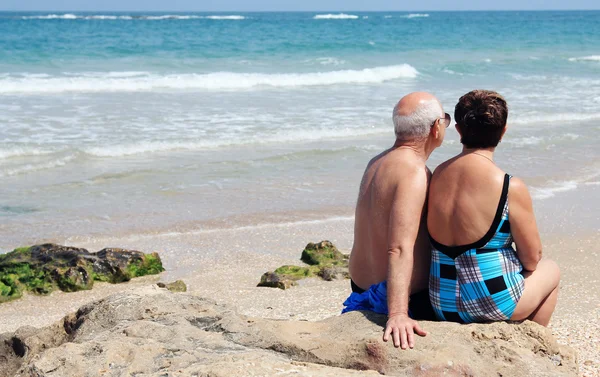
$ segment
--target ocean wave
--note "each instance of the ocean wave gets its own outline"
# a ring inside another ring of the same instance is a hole
[[[211,15],[207,16],[193,15],[175,15],[171,14],[161,15],[143,15],[139,16],[121,15],[77,15],[68,13],[70,14],[53,14],[34,16],[25,16],[21,18],[25,20],[32,20],[36,19],[41,20],[53,20],[57,19],[70,20],[190,20],[199,19],[222,20],[245,20],[246,16],[236,15]]]
[[[319,19],[357,19],[360,17],[356,15],[354,15],[341,13],[339,14],[324,14],[316,15],[312,18],[316,20]]]
[[[28,164],[20,166],[2,170],[0,170],[0,177],[6,177],[25,174],[51,169],[64,166],[77,158],[77,154],[72,154],[64,157],[59,158],[41,163],[35,164]]]
[[[186,15],[161,15],[159,16],[141,16],[140,19],[145,20],[184,20],[195,19],[202,18],[198,16]]]
[[[25,16],[21,18],[26,20],[29,19],[76,19],[81,18],[76,15],[72,14],[61,14],[63,15],[55,14],[48,14],[50,15],[30,16]]]
[[[594,56],[581,57],[577,57],[569,58],[568,60],[573,62],[576,61],[600,61],[600,55],[592,55]]]
[[[339,59],[332,57],[323,57],[325,58],[320,58],[316,59],[319,64],[324,65],[331,65],[335,66],[342,65],[346,64],[346,61],[341,59]]]
[[[574,141],[580,138],[580,135],[571,133],[565,133],[563,134],[557,134],[549,135],[542,137],[537,136],[533,136],[518,138],[506,137],[508,138],[503,139],[503,142],[517,147],[523,147],[539,145],[541,144],[558,143],[565,141]]]
[[[133,18],[130,16],[124,16],[104,15],[92,15],[94,16],[89,16],[83,17],[84,19],[93,20],[120,20],[118,19],[126,20],[130,20]]]
[[[151,154],[171,152],[189,152],[241,146],[274,144],[330,140],[349,139],[367,136],[389,134],[393,133],[393,128],[391,127],[344,129],[318,129],[314,130],[284,131],[267,136],[246,137],[235,139],[207,140],[197,141],[145,141],[137,143],[96,147],[89,147],[80,151],[91,157],[110,158],[115,158],[146,154]]]
[[[533,199],[541,200],[550,198],[555,196],[556,193],[571,191],[577,189],[579,183],[575,181],[565,181],[563,182],[557,182],[553,183],[551,187],[545,187],[541,188],[531,187],[531,194]]]
[[[462,76],[465,74],[463,73],[457,72],[453,70],[447,68],[443,68],[445,69],[442,69],[442,72],[452,75],[457,75]]]
[[[246,18],[246,17],[239,15],[227,15],[225,16],[208,16],[204,17],[207,19],[218,20],[245,20]]]
[[[513,118],[509,120],[509,124],[521,125],[528,124],[550,123],[563,122],[567,122],[589,121],[596,120],[600,119],[600,113],[583,114],[581,113],[557,113],[555,114],[547,114],[517,115]]]
[[[13,158],[28,157],[46,155],[52,154],[57,152],[56,150],[39,148],[33,147],[16,147],[8,148],[4,147],[0,149],[0,163],[4,160]]]
[[[503,142],[509,144],[519,147],[538,145],[542,143],[545,139],[541,137],[530,136],[530,137],[519,138],[515,139],[510,138],[506,138]]]
[[[407,64],[370,68],[359,70],[347,70],[307,73],[279,73],[275,74],[220,72],[204,74],[179,74],[161,75],[153,74],[133,75],[127,74],[120,78],[114,71],[106,74],[96,74],[84,73],[79,76],[31,77],[24,75],[7,77],[0,80],[0,94],[56,93],[71,92],[129,92],[163,90],[245,90],[264,87],[279,88],[288,88],[314,86],[325,86],[347,84],[370,84],[399,79],[411,79],[417,77],[419,73],[415,68]]]
[[[406,18],[410,19],[415,18],[426,18],[431,16],[428,14],[422,14],[416,13],[414,14],[402,15],[398,17],[402,18]]]

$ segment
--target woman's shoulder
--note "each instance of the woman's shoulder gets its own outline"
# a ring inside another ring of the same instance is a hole
[[[523,180],[517,177],[511,177],[510,182],[508,195],[511,202],[514,202],[527,205],[527,204],[531,203],[532,200],[527,186]]]

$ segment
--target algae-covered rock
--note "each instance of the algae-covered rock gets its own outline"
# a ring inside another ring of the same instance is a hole
[[[58,268],[54,270],[52,276],[60,289],[65,292],[73,292],[83,290],[90,290],[93,286],[93,276],[87,268],[81,266],[76,267]]]
[[[161,282],[157,283],[157,287],[164,288],[172,292],[185,292],[187,291],[187,287],[185,283],[181,280],[177,280],[177,281],[170,283],[165,283]]]
[[[260,281],[257,286],[260,287],[268,287],[277,288],[285,290],[297,285],[296,279],[291,279],[282,275],[278,275],[277,273],[273,272],[268,272],[263,274]]]
[[[296,285],[298,280],[313,277],[319,277],[327,281],[340,278],[349,278],[348,265],[348,256],[342,253],[329,241],[322,241],[318,243],[309,243],[302,252],[301,260],[308,265],[302,266],[292,266],[288,265],[282,266],[272,272],[268,272],[262,275],[261,280],[258,286],[286,289]]]
[[[322,241],[318,243],[309,243],[302,252],[301,259],[304,262],[310,265],[326,266],[337,265],[347,266],[349,257],[343,254],[329,241]]]
[[[318,273],[319,277],[326,281],[332,281],[336,279],[349,279],[350,277],[349,272],[347,267],[335,266],[327,266],[321,268]]]
[[[66,292],[92,289],[94,281],[116,283],[127,281],[135,277],[159,273],[164,270],[160,258],[157,253],[147,254],[138,251],[119,249],[105,249],[95,253],[91,253],[85,249],[51,244],[45,244],[16,249],[9,253],[0,255],[0,303],[18,298],[26,291],[42,295],[48,294],[57,288]]]
[[[284,265],[272,272],[268,272],[262,275],[261,280],[258,286],[279,288],[282,289],[287,289],[297,285],[297,281],[302,279],[316,276],[319,272],[319,268],[316,266],[308,266],[302,267],[298,266]]]

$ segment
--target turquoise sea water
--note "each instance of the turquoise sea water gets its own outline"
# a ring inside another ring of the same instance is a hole
[[[495,12],[219,13],[0,13],[0,180],[0,248],[41,239],[59,239],[70,235],[171,228],[187,222],[227,219],[240,215],[352,207],[359,179],[368,158],[392,143],[391,111],[397,99],[412,90],[428,90],[439,96],[449,114],[460,96],[473,88],[495,89],[506,97],[510,107],[509,130],[497,157],[504,168],[528,181],[535,199],[542,204],[581,189],[597,189],[600,172],[599,142],[600,120],[600,11],[575,12]],[[457,135],[452,129],[444,146],[432,156],[432,166],[460,151]]]

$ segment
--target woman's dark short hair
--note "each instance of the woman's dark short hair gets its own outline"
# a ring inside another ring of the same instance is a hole
[[[504,98],[496,92],[487,90],[473,90],[460,98],[458,103],[455,108],[455,120],[462,134],[461,143],[468,148],[485,148],[496,147],[502,138],[503,132],[507,122],[508,112],[507,104]]]

